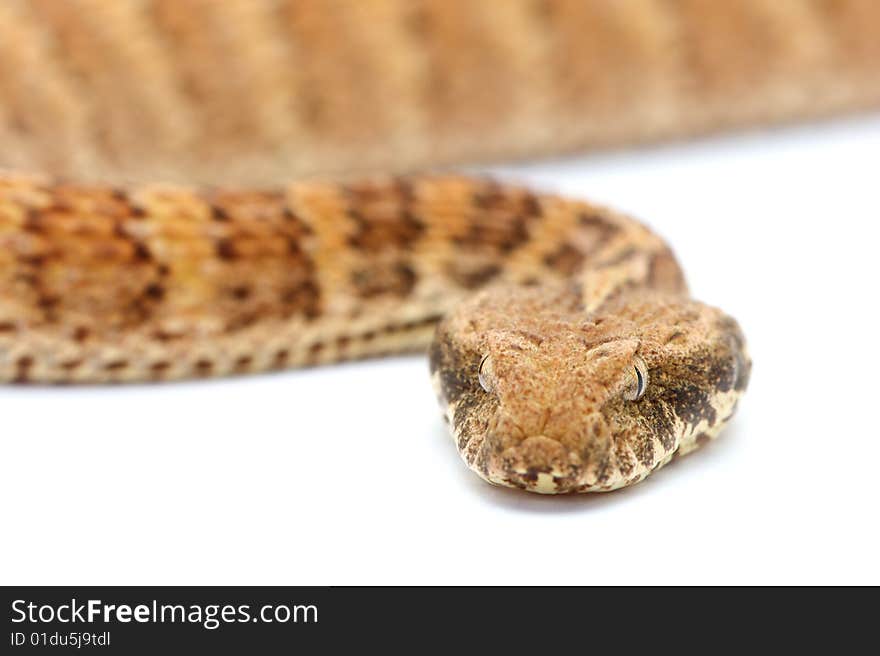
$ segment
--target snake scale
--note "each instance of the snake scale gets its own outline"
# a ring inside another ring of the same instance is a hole
[[[0,177],[0,381],[23,383],[113,383],[231,375],[427,349],[432,378],[458,449],[470,467],[489,482],[541,493],[605,491],[629,485],[718,435],[748,384],[751,365],[742,333],[734,319],[689,297],[683,274],[669,247],[643,224],[608,209],[484,179],[411,171],[441,165],[548,154],[861,109],[880,104],[880,6],[868,0],[795,0],[718,3],[701,0],[519,0],[473,3],[456,0],[283,1],[11,0],[0,4],[0,161]]]

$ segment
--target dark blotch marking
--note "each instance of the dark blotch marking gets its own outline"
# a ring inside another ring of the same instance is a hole
[[[504,189],[496,182],[489,179],[481,188],[474,192],[472,199],[472,203],[478,208],[482,210],[489,210],[506,207],[509,196],[504,193]]]
[[[379,252],[390,247],[396,247],[404,249],[410,246],[423,234],[425,227],[410,211],[403,211],[395,218],[391,219],[381,216],[371,216],[366,208],[350,209],[348,215],[356,224],[356,233],[347,239],[349,244],[358,249],[373,253]]]
[[[219,222],[228,222],[230,218],[229,214],[225,208],[215,204],[210,204],[212,219]]]
[[[16,373],[14,378],[14,382],[19,383],[29,382],[28,381],[29,372],[35,362],[34,358],[31,356],[21,356],[16,362]]]
[[[174,340],[183,338],[185,336],[183,333],[171,332],[163,329],[159,329],[152,334],[153,338],[161,342],[169,342]]]
[[[682,381],[676,386],[665,389],[664,394],[665,399],[672,404],[678,416],[687,424],[695,425],[705,418],[709,425],[715,425],[717,418],[717,414],[710,402],[711,395],[707,390],[698,385],[688,381]],[[700,367],[697,363],[694,367]]]
[[[43,311],[43,319],[48,323],[54,323],[58,321],[58,316],[57,309],[61,301],[59,297],[47,294],[40,287],[40,281],[37,277],[35,286],[38,296],[35,305]]]
[[[297,285],[286,289],[282,291],[280,299],[283,305],[288,306],[287,311],[299,311],[307,320],[312,320],[318,317],[320,313],[320,291],[316,283],[310,278],[301,282]]]
[[[580,269],[585,258],[584,254],[578,249],[569,244],[565,243],[555,251],[549,254],[544,257],[544,262],[547,266],[565,276],[571,275]]]
[[[33,234],[40,234],[44,232],[45,228],[42,211],[31,207],[27,212],[23,227],[24,230]]]
[[[152,255],[148,247],[141,242],[137,241],[133,241],[134,256],[135,260],[142,262],[149,262],[153,260]]]
[[[300,236],[287,236],[287,249],[289,254],[298,258],[300,257],[304,257],[301,242]]]
[[[152,263],[154,259],[153,255],[148,246],[127,231],[125,221],[131,217],[132,209],[129,205],[123,215],[117,216],[113,228],[113,232],[116,238],[124,242],[129,244],[132,250],[132,259],[135,263],[144,264]]]
[[[351,282],[356,294],[361,298],[368,299],[383,295],[390,295],[401,298],[405,297],[411,293],[417,283],[417,275],[410,265],[402,262],[396,262],[388,266],[379,265],[368,268],[359,269],[353,272]]]
[[[160,361],[152,364],[150,370],[154,375],[158,375],[162,374],[166,371],[171,368],[171,363],[166,361]]]
[[[48,258],[44,255],[21,255],[18,259],[21,264],[33,267],[39,267],[45,264]]]
[[[536,468],[530,466],[525,473],[521,475],[521,478],[526,481],[533,483],[537,482],[539,474],[543,473]]]
[[[289,349],[279,349],[275,354],[273,358],[273,366],[276,368],[282,368],[287,366],[290,354]]]
[[[211,360],[205,359],[201,359],[195,362],[195,368],[196,374],[200,376],[204,376],[208,375],[212,372],[214,368],[214,364]]]
[[[49,260],[49,256],[45,254],[36,254],[34,255],[21,255],[18,259],[21,264],[27,266],[34,268],[38,268],[44,266]],[[36,273],[32,273],[27,280],[27,282],[39,290],[39,279]],[[24,276],[22,276],[21,280],[25,280]]]
[[[298,231],[304,235],[309,235],[313,233],[313,231],[289,206],[285,205],[282,210],[282,216],[285,221],[296,224]]]
[[[217,255],[221,260],[230,261],[237,259],[237,254],[233,241],[227,238],[222,238],[217,240],[215,247]]]
[[[51,310],[59,305],[60,301],[60,298],[56,296],[46,295],[42,295],[37,299],[36,303],[38,307],[45,311]]]
[[[251,288],[246,285],[241,285],[234,287],[230,290],[230,294],[234,299],[238,301],[242,301],[246,300],[251,296],[252,292]]]
[[[251,311],[249,312],[245,312],[230,319],[227,323],[225,329],[228,332],[234,332],[245,329],[252,326],[257,323],[260,317],[260,313],[257,311]]]
[[[0,322],[0,333],[16,332],[16,328],[15,324],[11,322]]]
[[[429,367],[432,374],[439,373],[441,392],[444,400],[450,403],[457,402],[468,393],[475,391],[475,383],[478,379],[479,362],[482,358],[477,354],[473,355],[472,360],[465,364],[461,360],[460,354],[454,349],[450,348],[444,344],[445,337],[440,330],[435,337],[429,351]]]
[[[126,369],[129,365],[129,361],[122,359],[116,360],[106,363],[104,366],[105,371],[111,372],[115,372],[120,371]]]
[[[449,272],[450,277],[458,285],[469,290],[475,289],[484,285],[498,275],[501,271],[501,267],[496,264],[489,264],[478,268],[467,270],[455,267]]]
[[[148,299],[155,301],[161,301],[165,294],[165,290],[163,286],[157,283],[150,283],[144,290],[144,296]]]

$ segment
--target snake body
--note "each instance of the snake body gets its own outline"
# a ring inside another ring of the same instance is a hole
[[[281,186],[293,178],[411,171],[466,162],[522,158],[697,134],[715,130],[818,117],[880,105],[880,3],[870,0],[221,0],[3,0],[0,13],[0,168],[53,173],[70,179],[119,183],[169,182],[225,186]]]
[[[108,383],[222,376],[428,349],[434,386],[458,448],[470,468],[492,483],[545,493],[604,491],[629,485],[718,435],[747,386],[751,365],[742,333],[732,318],[689,297],[680,267],[666,244],[642,224],[602,207],[480,179],[410,173],[417,168],[564,152],[863,109],[880,104],[880,6],[872,0],[753,0],[725,3],[708,0],[515,0],[477,3],[464,0],[68,0],[8,0],[0,4],[0,166],[11,172],[0,173],[0,381],[23,383]],[[352,178],[381,170],[385,177]]]

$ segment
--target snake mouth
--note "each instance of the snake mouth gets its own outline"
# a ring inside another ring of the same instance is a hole
[[[557,440],[545,435],[536,435],[525,439],[515,445],[504,448],[500,445],[501,440],[488,435],[484,440],[474,466],[483,478],[492,484],[521,489],[542,494],[555,494],[581,492],[589,487],[586,464],[581,454],[567,448]]]

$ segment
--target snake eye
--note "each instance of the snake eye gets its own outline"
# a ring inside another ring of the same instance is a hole
[[[487,392],[492,392],[492,388],[490,381],[492,374],[492,362],[489,355],[485,355],[482,359],[479,366],[478,379],[480,386]]]
[[[640,399],[645,393],[648,383],[648,374],[647,367],[642,357],[636,356],[632,364],[632,371],[630,377],[624,390],[624,398],[629,401],[634,401]]]

